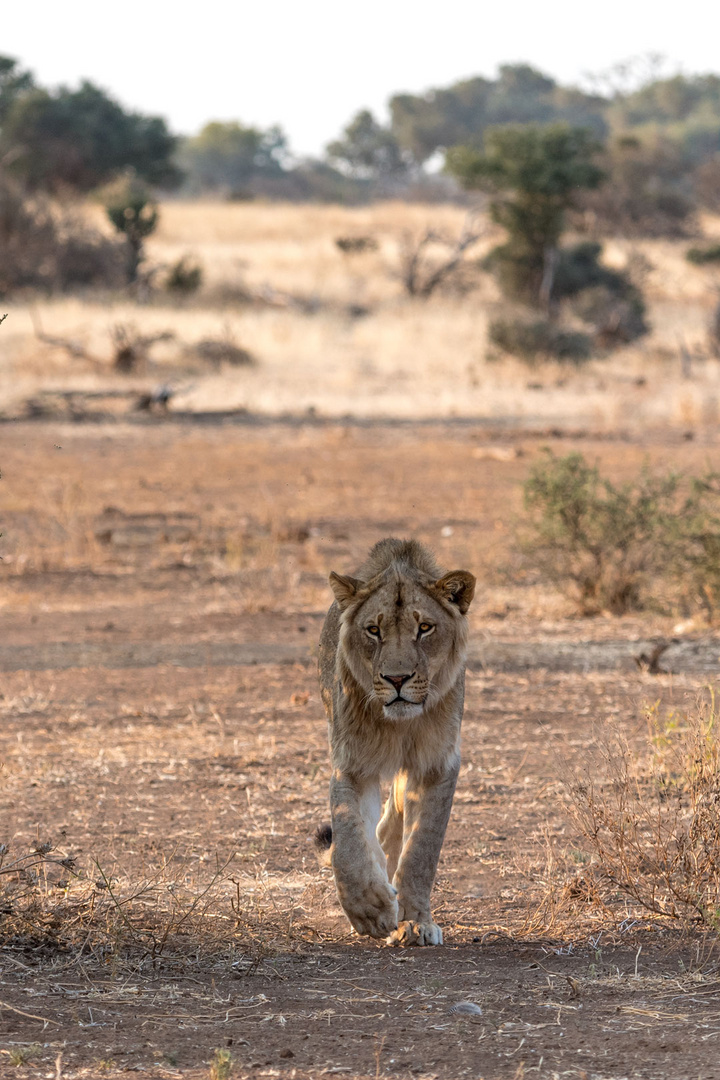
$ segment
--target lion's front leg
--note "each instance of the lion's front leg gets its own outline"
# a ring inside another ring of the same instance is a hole
[[[407,776],[404,771],[400,771],[395,777],[389,794],[383,814],[376,831],[378,840],[386,857],[388,878],[392,881],[398,866],[403,844],[403,813],[404,795]]]
[[[391,944],[437,945],[443,942],[442,930],[431,918],[430,897],[435,877],[437,865],[450,814],[459,768],[459,762],[448,767],[440,777],[426,778],[408,777],[403,799],[403,848],[393,882],[398,892],[399,921],[398,926],[388,939]]]
[[[331,784],[330,795],[333,841],[331,860],[339,899],[356,932],[378,938],[385,938],[398,927],[398,907],[395,890],[388,880],[385,856],[376,837],[381,805],[378,778],[361,781],[335,770]]]

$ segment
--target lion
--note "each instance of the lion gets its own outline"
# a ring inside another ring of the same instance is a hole
[[[452,804],[460,763],[460,731],[464,702],[464,681],[468,628],[466,615],[474,594],[475,577],[464,569],[443,574],[429,549],[416,541],[387,538],[376,544],[355,577],[330,573],[329,582],[336,599],[328,611],[320,639],[319,670],[322,697],[328,717],[332,772],[330,788],[331,827],[318,830],[317,847],[328,849],[339,900],[354,929],[360,934],[386,939],[389,944],[440,945],[444,936],[431,915],[430,896]],[[390,794],[382,811],[380,782],[392,779]]]

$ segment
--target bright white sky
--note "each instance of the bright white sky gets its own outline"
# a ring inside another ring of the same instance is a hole
[[[564,82],[580,81],[585,73],[606,70],[621,60],[656,53],[666,57],[666,73],[720,72],[720,4],[715,0],[683,0],[683,4],[645,0],[438,0],[431,4],[424,0],[202,0],[191,5],[180,0],[121,0],[111,3],[89,0],[37,0],[3,5],[0,39],[0,53],[17,57],[42,85],[75,84],[83,77],[98,83],[127,107],[164,116],[176,133],[195,133],[208,119],[236,120],[263,127],[280,122],[296,154],[318,154],[359,108],[368,107],[384,118],[387,99],[397,91],[418,92],[474,75],[494,76],[500,63],[528,62]]]

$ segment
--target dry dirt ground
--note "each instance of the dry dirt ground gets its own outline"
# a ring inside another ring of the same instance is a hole
[[[683,707],[715,676],[720,644],[713,631],[687,628],[667,655],[671,674],[649,675],[633,662],[647,640],[673,631],[667,616],[575,619],[565,603],[508,555],[529,463],[554,434],[499,433],[469,424],[235,423],[204,424],[139,418],[116,424],[2,424],[2,584],[0,588],[0,840],[8,846],[0,873],[0,1074],[22,1077],[208,1077],[374,1077],[703,1078],[720,1077],[720,972],[708,937],[676,930],[619,899],[608,907],[581,895],[585,855],[564,810],[564,774],[575,764],[590,760],[598,734],[611,724],[640,739],[646,703]],[[316,867],[309,837],[326,815],[327,750],[314,658],[331,569],[349,572],[376,538],[410,534],[432,544],[442,562],[474,569],[481,581],[473,613],[462,772],[435,890],[436,917],[447,933],[443,948],[395,950],[351,936],[328,877]],[[715,441],[596,439],[589,435],[555,441],[558,452],[579,447],[617,480],[645,462],[701,470],[718,451]]]

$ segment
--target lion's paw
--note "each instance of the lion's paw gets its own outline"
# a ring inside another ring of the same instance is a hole
[[[430,920],[421,922],[407,920],[403,920],[387,938],[387,944],[397,946],[417,945],[421,946],[430,945],[443,945],[443,936],[440,927]]]
[[[340,895],[341,905],[357,933],[377,938],[385,938],[397,929],[398,923],[398,907],[395,890],[389,883],[378,880],[372,880],[366,884],[358,894],[350,896],[346,894]]]

